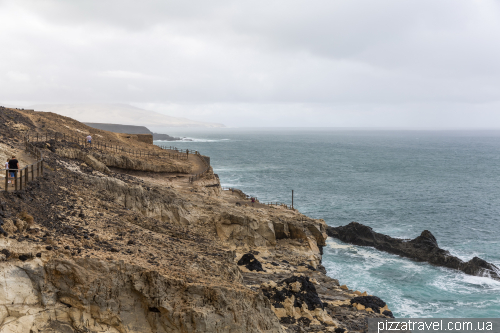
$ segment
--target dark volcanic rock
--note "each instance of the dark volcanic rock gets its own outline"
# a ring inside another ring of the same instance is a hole
[[[248,253],[243,255],[241,259],[236,263],[241,266],[243,265],[248,269],[251,271],[264,271],[260,262],[256,259],[254,255],[250,253]]]
[[[299,276],[293,276],[277,283],[277,287],[275,288],[271,287],[263,289],[264,294],[271,302],[275,308],[281,308],[283,307],[282,303],[288,298],[294,296],[295,299],[294,306],[301,308],[303,303],[307,304],[307,309],[312,310],[319,308],[324,309],[323,303],[319,297],[314,284],[309,279],[309,277]]]
[[[378,297],[374,296],[361,296],[351,299],[351,304],[357,303],[362,305],[373,310],[378,313],[380,312],[380,308],[383,308],[386,304],[385,302]]]
[[[382,314],[391,318],[394,318],[394,316],[392,312],[388,310],[384,310]]]
[[[24,261],[28,260],[29,259],[31,258],[27,255],[23,254],[19,256],[19,260]]]
[[[7,249],[2,249],[0,252],[5,255],[5,257],[8,259],[9,258],[11,254],[9,250]]]
[[[424,230],[421,235],[412,240],[406,240],[394,238],[375,232],[369,227],[356,222],[352,222],[346,226],[334,227],[327,227],[327,232],[328,236],[336,238],[348,243],[363,246],[370,246],[380,250],[395,254],[415,260],[428,262],[434,265],[460,270],[470,275],[490,277],[500,281],[500,269],[496,266],[480,258],[476,257],[467,262],[453,256],[446,250],[439,248],[437,241],[430,231]]]

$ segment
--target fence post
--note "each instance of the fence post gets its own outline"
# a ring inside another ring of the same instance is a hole
[[[28,176],[29,178],[29,168],[27,165],[25,168],[25,186],[27,187],[29,179]]]
[[[9,172],[10,171],[6,170],[5,186],[5,191],[8,191],[8,184]]]
[[[43,158],[40,162],[40,164],[41,176],[43,176],[43,171],[44,173],[43,166]]]
[[[23,181],[22,177],[23,175],[22,170],[23,169],[19,170],[19,184],[20,182],[19,186],[20,188],[18,189],[22,190],[23,188],[22,180]],[[16,191],[17,189],[17,183],[18,183],[16,180]]]

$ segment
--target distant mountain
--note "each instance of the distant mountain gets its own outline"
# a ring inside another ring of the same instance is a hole
[[[127,104],[40,104],[27,107],[36,111],[45,111],[52,112],[72,118],[81,122],[100,123],[117,123],[125,125],[152,126],[179,127],[226,127],[222,124],[203,122],[190,120],[185,118],[173,117],[135,107]]]

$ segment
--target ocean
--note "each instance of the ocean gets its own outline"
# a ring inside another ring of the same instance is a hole
[[[159,142],[154,143],[198,151],[211,157],[211,163],[223,186],[239,188],[249,195],[256,196],[261,202],[278,201],[291,204],[291,191],[294,190],[294,207],[310,217],[324,219],[329,226],[340,226],[355,221],[370,226],[377,232],[400,238],[414,238],[427,229],[437,238],[439,246],[465,261],[477,256],[500,267],[500,131],[416,131],[317,129],[153,129],[156,132],[189,138],[193,141]],[[329,275],[353,289],[381,297],[397,317],[415,318],[420,317],[500,317],[500,282],[486,277],[469,276],[461,272],[420,263],[365,247],[350,245],[329,237],[322,261]]]

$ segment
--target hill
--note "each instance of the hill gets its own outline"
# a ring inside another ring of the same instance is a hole
[[[48,111],[72,118],[81,122],[98,123],[119,123],[125,125],[152,126],[179,127],[209,127],[207,128],[226,127],[222,124],[196,121],[184,118],[174,117],[169,116],[155,112],[146,110],[125,104],[39,104],[29,107],[37,111]]]

